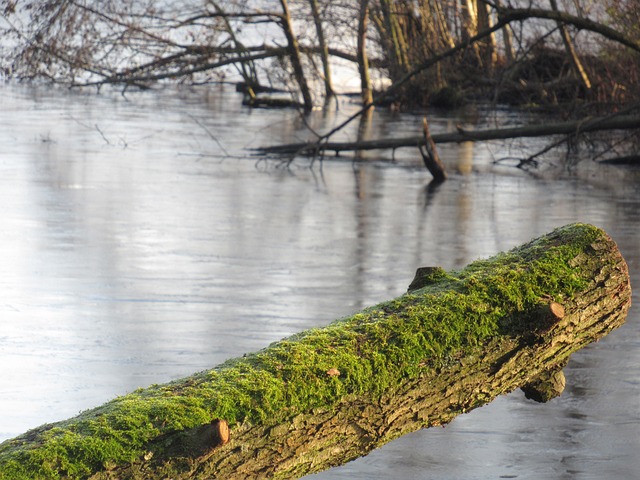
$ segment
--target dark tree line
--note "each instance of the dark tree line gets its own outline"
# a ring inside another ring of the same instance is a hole
[[[487,93],[492,87],[501,100],[561,102],[567,94],[562,85],[579,86],[583,99],[627,102],[638,84],[638,65],[640,6],[639,0],[594,2],[586,0],[493,1],[485,0],[362,0],[355,2],[320,0],[276,0],[256,2],[210,0],[162,2],[155,0],[48,0],[30,1],[8,0],[3,8],[0,35],[4,75],[22,79],[42,78],[75,86],[118,84],[145,88],[166,80],[188,83],[215,82],[235,71],[250,88],[265,86],[292,89],[307,109],[334,93],[332,68],[336,61],[359,72],[365,102],[371,86],[371,73],[393,84],[431,60],[461,44],[465,47],[422,70],[408,90],[422,102],[456,103],[457,98],[468,94],[472,83],[476,92]]]

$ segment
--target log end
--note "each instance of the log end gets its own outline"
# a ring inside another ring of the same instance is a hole
[[[227,421],[222,419],[215,419],[211,424],[211,447],[213,448],[224,445],[229,441],[230,436],[230,432]]]
[[[563,305],[552,300],[551,302],[540,305],[536,310],[535,314],[536,318],[537,328],[540,331],[548,331],[565,317],[565,310]]]

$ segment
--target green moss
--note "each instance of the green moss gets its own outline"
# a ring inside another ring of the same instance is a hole
[[[138,390],[65,422],[43,427],[0,445],[0,479],[31,479],[84,478],[106,466],[127,464],[143,458],[159,436],[196,427],[217,418],[225,418],[232,427],[240,423],[274,423],[318,407],[327,407],[350,395],[379,396],[403,379],[418,376],[424,369],[440,366],[500,334],[516,334],[521,328],[513,318],[545,299],[562,301],[584,288],[589,279],[572,263],[606,235],[590,225],[571,225],[504,254],[472,263],[462,271],[436,275],[424,287],[398,298],[372,307],[320,329],[312,329],[275,343],[262,351],[229,361],[210,371],[200,373],[179,381]],[[338,369],[339,375],[327,375],[328,369]]]

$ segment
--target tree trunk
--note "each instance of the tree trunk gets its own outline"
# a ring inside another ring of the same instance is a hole
[[[174,382],[139,390],[63,422],[43,426],[0,444],[0,478],[174,479],[226,479],[295,478],[350,461],[402,435],[423,428],[441,425],[520,387],[529,397],[544,400],[558,394],[564,385],[560,371],[573,352],[602,337],[623,323],[632,299],[627,267],[615,243],[600,229],[583,223],[561,228],[506,253],[472,263],[462,271],[447,272],[437,267],[420,268],[407,294],[321,328],[303,332],[273,344],[259,352],[231,360],[218,367]]]
[[[557,135],[576,135],[590,132],[610,130],[640,129],[640,115],[620,115],[610,117],[592,118],[587,120],[553,123],[496,129],[471,131],[460,129],[456,132],[441,133],[431,134],[434,143],[456,143],[468,141],[482,141]],[[260,154],[316,154],[326,152],[333,152],[337,154],[341,152],[364,150],[394,149],[406,147],[415,147],[424,144],[424,136],[408,137],[372,140],[360,142],[329,142],[299,143],[260,147],[254,150]]]
[[[483,64],[484,69],[492,73],[497,63],[497,44],[494,32],[480,42],[480,47]],[[481,0],[476,0],[477,23],[477,31],[487,30],[491,28],[491,18],[488,5]]]
[[[591,82],[588,75],[579,58],[566,27],[563,23],[558,22],[558,26],[567,54],[569,57],[572,68],[576,76],[580,81],[585,90],[591,90]],[[558,6],[556,0],[550,0],[551,7],[554,12],[559,12]]]
[[[252,60],[249,59],[245,62],[234,63],[234,64],[246,85],[246,95],[250,98],[255,98],[255,89],[259,86],[259,82],[255,64]],[[245,46],[237,37],[230,22],[228,17],[224,14],[224,10],[215,1],[211,0],[209,1],[217,14],[219,14],[225,30],[229,36],[238,52],[239,57],[244,57],[250,55],[250,53]]]
[[[476,4],[474,0],[460,0],[461,27],[460,36],[463,41],[467,41],[475,35],[477,34],[477,17]]]
[[[434,47],[434,51],[438,51],[442,48],[453,48],[455,44],[447,17],[443,9],[443,4],[439,1],[435,1],[430,6],[430,12],[434,19],[433,23],[435,32],[441,43],[439,46],[434,39],[433,43]]]
[[[506,62],[509,66],[514,62],[515,58],[515,53],[513,45],[513,33],[510,25],[505,25],[502,31],[503,44]],[[495,0],[495,3],[498,8],[502,8],[501,0]]]
[[[394,82],[403,76],[408,69],[406,46],[403,33],[398,22],[397,15],[395,11],[396,7],[395,3],[388,0],[380,0],[379,5],[379,13],[375,18],[375,22],[383,44],[386,48],[388,56],[389,65],[388,70],[391,81]]]
[[[331,68],[329,60],[329,51],[325,40],[324,31],[321,18],[319,13],[318,2],[317,0],[309,0],[315,27],[323,66],[325,93],[325,102],[332,98],[334,95],[332,84],[332,79]]]
[[[372,91],[369,68],[368,57],[366,50],[366,36],[368,24],[368,0],[360,0],[359,9],[358,29],[357,38],[357,61],[361,82],[361,96],[363,105],[367,106],[373,103]]]
[[[290,59],[291,61],[295,79],[299,87],[303,98],[303,102],[305,111],[311,111],[313,108],[313,102],[309,88],[306,79],[302,65],[300,51],[297,39],[293,30],[290,13],[287,0],[279,0],[283,11],[282,18],[282,26],[288,45]]]
[[[487,37],[484,38],[478,42],[471,43],[470,39],[476,36],[478,32],[478,17],[477,4],[476,0],[461,0],[460,4],[461,20],[461,28],[460,37],[463,42],[470,42],[469,48],[473,51],[476,61],[479,66],[483,64],[481,51],[480,50],[480,43],[484,42]]]

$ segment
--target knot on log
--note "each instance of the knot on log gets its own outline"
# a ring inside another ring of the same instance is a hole
[[[157,448],[159,455],[153,456],[154,460],[161,461],[166,458],[177,457],[205,458],[209,456],[218,448],[228,443],[230,436],[230,432],[228,422],[223,419],[215,419],[209,423],[190,429],[165,436],[153,442],[152,450]],[[144,460],[150,460],[152,456],[150,456]]]
[[[526,398],[541,403],[545,403],[552,399],[561,395],[566,385],[566,379],[561,368],[548,371],[543,373],[531,383],[524,385],[521,389],[524,393]]]

